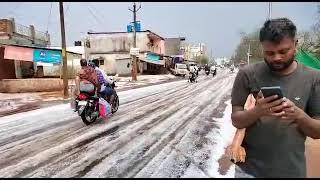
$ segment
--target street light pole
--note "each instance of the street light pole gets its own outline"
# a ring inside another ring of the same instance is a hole
[[[251,50],[251,46],[250,42],[258,41],[256,40],[248,40],[248,47],[247,58],[247,62],[248,66],[250,62]]]
[[[272,16],[272,2],[269,2],[268,5],[268,12],[269,16],[268,16],[270,20]]]

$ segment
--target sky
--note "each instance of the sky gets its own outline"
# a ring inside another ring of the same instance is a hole
[[[137,20],[141,21],[142,30],[150,30],[165,38],[176,37],[186,37],[186,42],[196,44],[201,43],[205,44],[209,55],[212,50],[212,57],[231,57],[240,41],[240,32],[250,32],[262,26],[268,15],[268,2],[141,2],[141,8],[137,13]],[[127,24],[133,20],[133,13],[127,9],[132,8],[133,2],[64,2],[66,38],[67,45],[72,46],[74,42],[84,37],[89,30],[96,32],[125,31]],[[5,18],[14,17],[16,22],[27,26],[31,24],[34,25],[36,30],[43,31],[49,30],[52,46],[61,46],[61,35],[58,2],[0,2],[0,17]],[[308,30],[317,20],[317,2],[272,2],[272,18],[281,17],[288,17],[294,22],[299,30]]]

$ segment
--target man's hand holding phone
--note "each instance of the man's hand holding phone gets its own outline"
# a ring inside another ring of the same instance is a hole
[[[281,115],[281,119],[288,120],[294,120],[306,118],[308,116],[303,110],[298,107],[290,100],[286,98],[283,104],[284,107],[283,110],[285,113],[282,117]]]
[[[263,97],[261,90],[258,94],[255,109],[254,107],[255,112],[260,116],[258,117],[267,116],[273,116],[280,117],[284,115],[285,113],[283,110],[284,106],[283,103],[285,100],[285,98],[280,98],[280,100],[278,95],[274,95],[266,97]]]

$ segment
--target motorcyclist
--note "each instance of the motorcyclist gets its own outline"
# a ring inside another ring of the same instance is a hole
[[[88,64],[91,66],[95,69],[97,76],[97,78],[100,84],[101,84],[101,88],[100,93],[104,99],[105,98],[110,97],[110,102],[112,105],[112,103],[114,99],[114,91],[111,87],[111,84],[112,82],[108,77],[105,71],[99,68],[99,65],[97,61],[95,60],[91,60],[93,61]]]
[[[210,68],[208,64],[205,64],[205,68],[204,66],[205,71],[210,71]]]
[[[90,66],[89,67],[86,59],[81,59],[80,62],[81,68],[77,75],[76,74],[75,83],[75,89],[74,94],[76,97],[80,95],[80,91],[81,87],[83,88],[90,89],[90,92],[92,88],[93,89],[95,94],[99,96],[99,94],[101,87],[100,83],[98,81],[96,72],[94,68]],[[78,102],[74,101],[75,106],[74,111],[78,110],[77,109],[77,103]]]
[[[210,68],[211,73],[215,73],[216,69],[216,66],[214,65],[213,64]]]
[[[192,79],[196,79],[196,70],[195,66],[191,66],[190,69],[190,74]]]
[[[197,65],[194,65],[196,75],[198,76],[199,69]]]
[[[230,67],[230,71],[233,72],[234,72],[235,67],[234,67],[233,63]]]
[[[204,68],[206,75],[209,75],[210,71],[210,66],[207,64],[205,64]]]
[[[75,94],[77,97],[80,93],[80,83],[83,82],[89,82],[93,84],[96,88],[95,87],[96,91],[97,92],[100,92],[101,86],[99,82],[98,81],[96,72],[94,68],[90,66],[88,66],[88,63],[86,59],[81,59],[80,62],[81,68],[78,74],[77,75],[75,80],[76,84],[76,89]]]

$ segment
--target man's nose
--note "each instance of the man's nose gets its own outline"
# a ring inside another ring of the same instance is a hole
[[[283,57],[281,54],[275,54],[273,60],[275,62],[277,62],[282,61]]]

